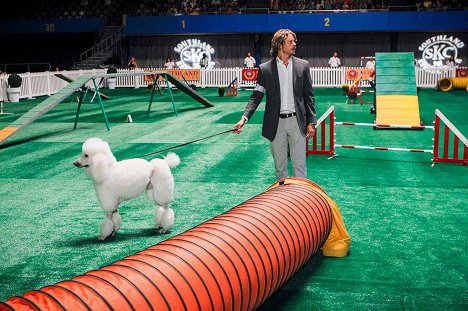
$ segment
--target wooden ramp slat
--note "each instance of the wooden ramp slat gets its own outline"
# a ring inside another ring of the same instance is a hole
[[[385,78],[384,84],[401,83],[402,81],[401,76],[390,75]],[[416,85],[416,77],[415,75],[413,76],[407,76],[403,79],[405,79],[406,83]]]
[[[380,65],[381,69],[383,67],[390,68],[394,67],[405,68],[411,68],[414,64],[414,60],[409,58],[404,58],[406,59],[396,60],[380,60],[381,64]]]
[[[416,95],[415,93],[415,89],[413,86],[406,83],[391,83],[389,84],[382,84],[378,85],[380,93],[376,95],[381,95],[388,94],[392,93],[392,94],[400,92],[400,94],[405,94]]]
[[[413,96],[394,95],[391,95],[387,96],[380,96],[378,97],[380,101],[379,106],[379,108],[384,109],[389,109],[394,108],[398,109],[413,108],[418,108],[419,106],[417,98]]]
[[[415,96],[413,91],[401,91],[395,90],[393,91],[389,91],[385,92],[385,95],[380,95],[383,96],[396,96],[400,95],[411,96]]]
[[[382,77],[387,76],[398,76],[400,77],[407,78],[413,75],[415,75],[415,70],[413,66],[413,68],[395,67],[379,67],[377,68],[376,69],[376,75],[378,75]]]
[[[408,58],[413,56],[413,53],[407,52],[392,53],[388,52],[382,52],[382,53],[376,53],[376,56],[379,54],[379,60],[384,61],[391,60],[389,61],[398,60],[407,60]],[[408,55],[411,54],[410,56]]]
[[[419,120],[419,111],[416,109],[405,108],[405,109],[398,110],[392,109],[382,109],[382,113],[377,119],[377,124],[398,124],[393,122],[389,123],[384,123],[379,121],[380,119],[385,118],[407,118],[417,120]],[[413,121],[409,123],[407,124],[409,125],[420,125]],[[404,114],[400,113],[404,111]]]
[[[390,117],[388,118],[384,117],[380,117],[377,122],[377,124],[397,125],[406,125],[417,126],[421,126],[421,124],[419,123],[415,123],[413,118],[407,117],[409,118],[401,117]],[[383,129],[387,129],[385,128],[380,128]]]

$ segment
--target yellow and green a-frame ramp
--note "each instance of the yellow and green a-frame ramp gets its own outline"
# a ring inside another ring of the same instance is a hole
[[[88,76],[81,76],[74,80],[64,76],[58,77],[65,80],[70,83],[54,94],[30,110],[6,127],[0,130],[0,145],[13,135],[17,133],[24,128],[36,120],[63,101],[79,89],[80,95],[75,120],[74,127],[76,130],[81,105],[89,89],[100,96],[97,96],[107,129],[110,130],[104,106],[100,97],[109,98],[99,92],[99,83],[95,83],[97,78],[106,78],[133,75],[160,75],[173,84],[179,89],[206,107],[213,107],[212,103],[184,83],[180,81],[175,77],[166,72],[141,72],[123,73],[107,74]],[[171,89],[168,88],[175,114],[177,115],[177,111],[175,105]],[[150,110],[153,99],[154,92],[153,88],[148,109],[148,115]],[[85,86],[91,79],[93,83],[94,89]]]
[[[393,52],[385,53],[375,53],[376,59],[376,124],[393,125],[406,125],[421,126],[418,96],[417,97],[416,76],[414,61],[414,54],[411,52]]]

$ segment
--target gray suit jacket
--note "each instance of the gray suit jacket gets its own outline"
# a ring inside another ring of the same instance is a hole
[[[257,85],[252,94],[246,107],[243,115],[249,120],[261,102],[266,92],[266,103],[262,131],[262,135],[271,141],[275,139],[279,118],[281,102],[279,78],[277,69],[276,58],[275,58],[260,65],[258,73]],[[294,102],[297,115],[296,117],[300,129],[304,136],[306,135],[307,125],[309,123],[316,124],[317,120],[316,118],[315,101],[310,72],[310,67],[307,61],[292,56],[293,74],[293,84]]]

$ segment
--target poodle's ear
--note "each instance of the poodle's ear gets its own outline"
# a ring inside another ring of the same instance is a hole
[[[90,172],[91,176],[95,181],[99,183],[105,179],[109,168],[110,163],[109,159],[109,155],[102,153],[97,153],[92,156],[92,163],[90,167]]]

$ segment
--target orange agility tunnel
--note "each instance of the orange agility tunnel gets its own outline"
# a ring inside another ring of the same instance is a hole
[[[335,204],[318,185],[306,179],[287,178],[270,186],[267,190],[224,213],[180,234],[112,264],[76,277],[13,297],[0,304],[0,310],[117,310],[121,311],[130,310],[255,310],[299,270],[321,247],[326,256],[325,245],[329,255],[339,257],[347,255],[350,242],[340,216]]]

